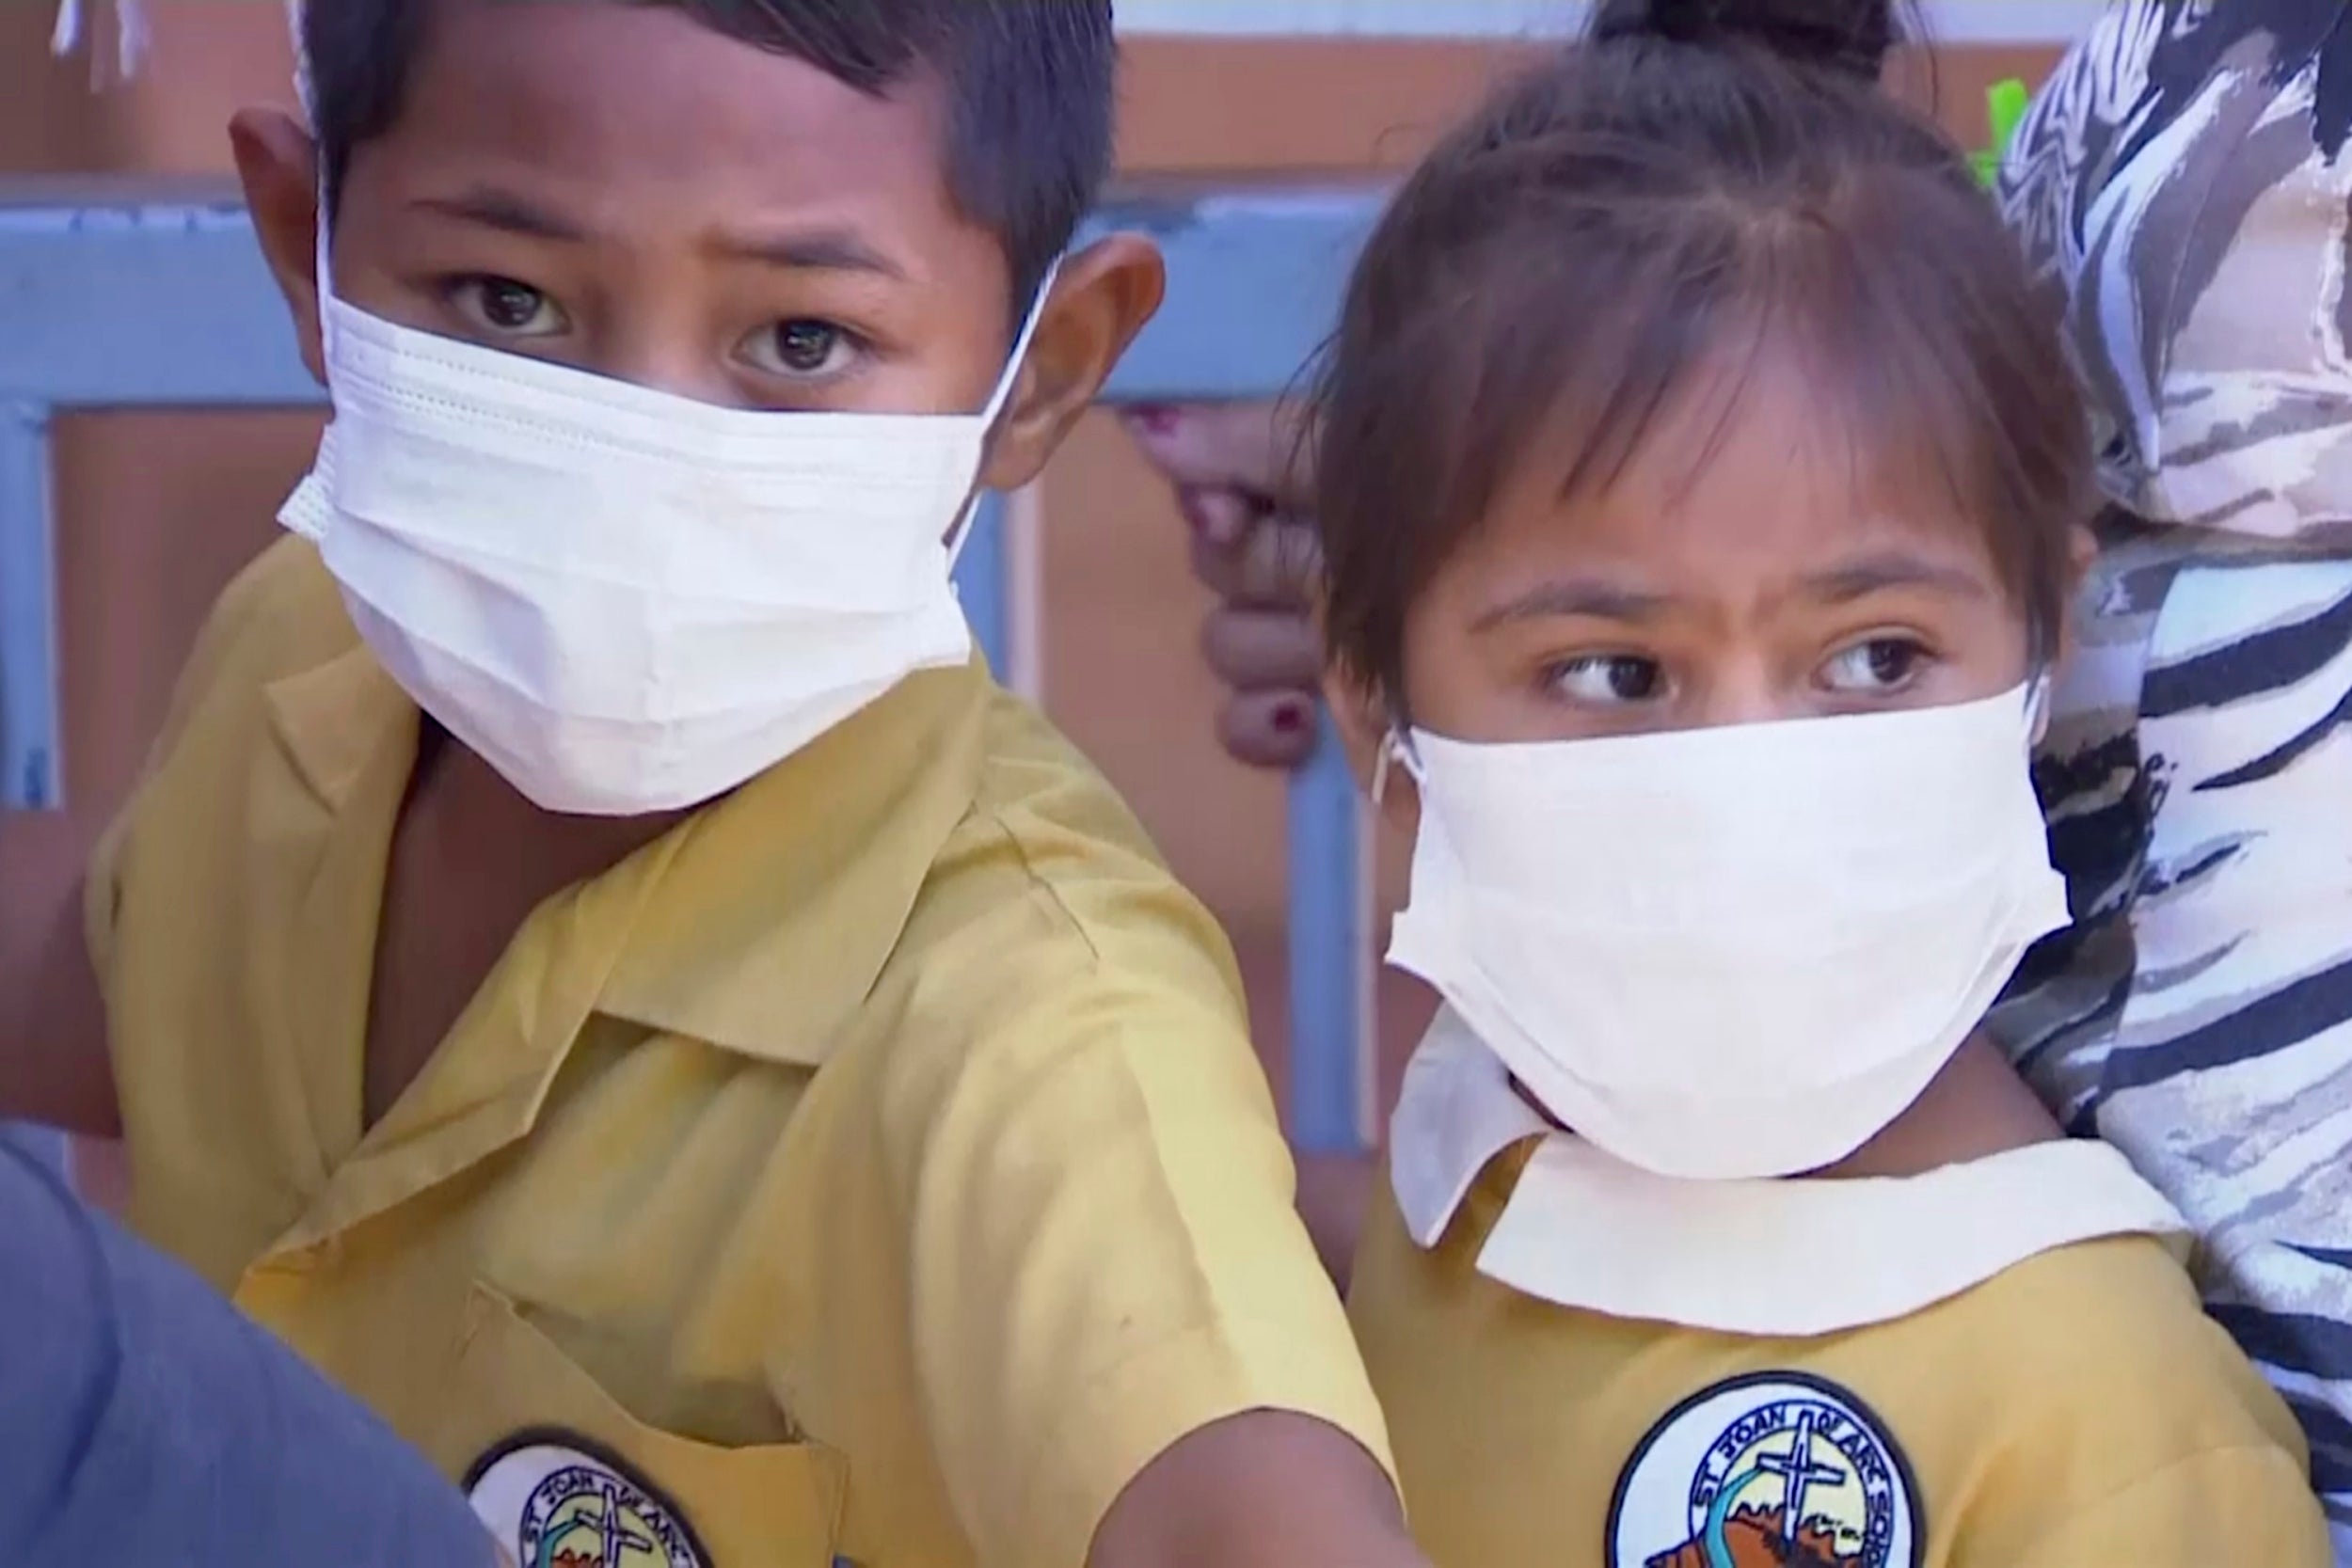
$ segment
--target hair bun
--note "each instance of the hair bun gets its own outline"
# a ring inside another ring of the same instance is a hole
[[[1876,80],[1899,35],[1893,0],[1601,0],[1595,12],[1588,35],[1595,41],[1632,38],[1655,38],[1699,45],[1752,44],[1790,61]]]

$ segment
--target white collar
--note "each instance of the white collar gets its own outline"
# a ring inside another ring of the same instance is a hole
[[[1506,1069],[1450,1007],[1441,1010],[1411,1062],[1391,1129],[1391,1180],[1407,1230],[1424,1249],[1439,1241],[1481,1171],[1503,1149],[1531,1137],[1542,1137],[1477,1259],[1479,1272],[1523,1293],[1579,1309],[1735,1334],[1780,1337],[1818,1336],[1900,1318],[1955,1295],[2042,1252],[2099,1238],[2144,1234],[2174,1239],[2185,1253],[2186,1222],[2110,1147],[2078,1139],[2031,1146],[1910,1179],[1696,1181],[1661,1176],[1619,1162],[1581,1139],[1555,1131],[1512,1088]]]

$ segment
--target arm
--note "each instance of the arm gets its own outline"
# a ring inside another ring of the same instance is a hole
[[[71,816],[11,823],[8,847],[23,859],[0,856],[0,886],[29,884],[56,890],[37,939],[22,950],[0,946],[0,1118],[40,1122],[95,1138],[120,1136],[120,1114],[109,1051],[103,978],[112,956],[118,881],[139,798],[135,790],[92,848],[85,839],[86,823]],[[233,586],[224,597],[190,654],[161,732],[141,772],[142,780],[153,772],[185,721],[190,705],[218,659],[230,607],[243,602]]]
[[[1236,1021],[1149,986],[1091,982],[1028,990],[1016,1028],[927,1106],[922,1142],[899,1142],[917,1279],[916,1354],[953,1489],[977,1504],[969,1521],[984,1563],[1138,1568],[1221,1560],[1312,1565],[1416,1563],[1385,1469],[1385,1432],[1338,1299],[1294,1205],[1293,1169],[1256,1061]]]
[[[0,1118],[39,1122],[91,1136],[115,1136],[119,1129],[101,993],[86,942],[78,877],[45,879],[29,870],[19,883],[63,885],[70,890],[38,926],[33,940],[0,956]],[[46,835],[53,827],[72,828],[70,820],[28,825]],[[73,833],[54,834],[60,847],[79,848]]]
[[[204,1567],[315,1561],[405,1568],[489,1568],[494,1547],[463,1497],[388,1431],[185,1272],[82,1208],[52,1176],[3,1140],[0,1144],[0,1528],[20,1561]]]
[[[86,838],[87,819],[70,816],[12,819],[0,833],[0,888],[22,901],[26,887],[50,890],[36,938],[20,947],[0,942],[0,1119],[37,1121],[91,1136],[119,1136],[120,1116],[111,1067],[105,1007],[119,882],[136,857],[131,843],[143,784],[166,763],[199,700],[216,684],[248,626],[260,616],[297,552],[274,548],[245,571],[219,597],[187,656],[161,727],[140,771],[140,782],[92,850]]]
[[[835,1052],[796,1112],[798,1148],[826,1172],[799,1219],[819,1236],[825,1286],[798,1295],[792,1338],[809,1350],[775,1373],[803,1423],[849,1453],[889,1456],[906,1443],[875,1389],[902,1388],[957,1528],[989,1568],[1067,1568],[1199,1560],[1189,1548],[1212,1540],[1247,1560],[1278,1550],[1305,1564],[1405,1552],[1382,1418],[1338,1297],[1294,1206],[1295,1173],[1220,932],[1156,863],[1108,790],[1031,717],[1007,708],[995,747],[997,779],[1020,796],[984,809],[944,851],[918,921],[924,947]],[[1295,1483],[1270,1466],[1297,1460]]]
[[[1229,1568],[1308,1568],[1321,1563],[1363,1568],[1425,1568],[1425,1560],[1409,1541],[1392,1486],[1374,1458],[1339,1430],[1303,1418],[1257,1412],[1233,1418],[1185,1438],[1144,1471],[1115,1505],[1096,1538],[1088,1568],[1187,1568],[1210,1562]]]

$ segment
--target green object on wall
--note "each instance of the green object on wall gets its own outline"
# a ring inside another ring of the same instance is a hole
[[[2026,86],[2021,79],[2009,78],[1988,89],[1987,103],[1991,137],[1990,146],[1973,155],[1978,176],[1988,188],[1994,184],[2002,160],[2029,106],[2030,95]]]

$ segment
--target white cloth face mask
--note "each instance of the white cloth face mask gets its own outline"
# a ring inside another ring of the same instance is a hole
[[[1980,702],[1927,709],[1547,744],[1473,745],[1418,731],[1398,746],[1422,795],[1409,906],[1396,920],[1389,960],[1432,984],[1558,1122],[1620,1160],[1659,1174],[1695,1179],[1768,1178],[1816,1170],[1849,1156],[1907,1108],[1975,1030],[2032,942],[2068,923],[2064,881],[2053,868],[2026,760],[2040,708],[2039,686]]]
[[[951,581],[989,433],[1009,395],[1055,277],[1049,270],[986,406],[961,417],[735,410],[396,325],[332,296],[323,227],[319,272],[325,359],[334,414],[313,468],[279,515],[285,527],[316,542],[365,642],[418,705],[544,810],[628,816],[701,805],[775,765],[921,670],[963,664],[972,641]]]

